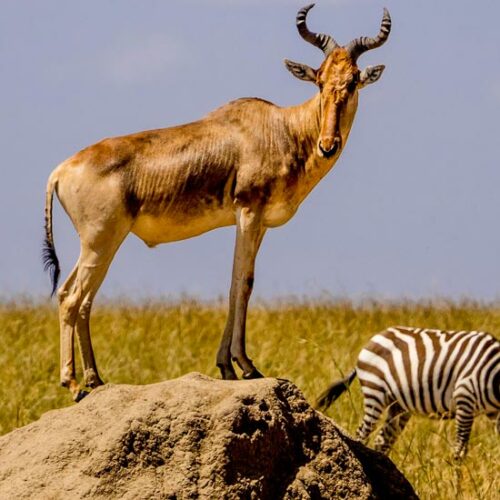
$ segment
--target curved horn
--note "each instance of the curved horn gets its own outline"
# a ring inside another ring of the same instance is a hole
[[[328,56],[338,45],[336,41],[331,36],[323,34],[317,34],[308,30],[306,23],[306,19],[308,12],[315,4],[313,3],[302,8],[297,12],[296,21],[297,29],[304,40],[319,48],[324,52],[325,56]]]
[[[350,54],[354,61],[364,52],[381,46],[388,38],[391,28],[391,18],[388,11],[385,7],[379,34],[375,38],[365,37],[356,38],[345,47],[348,53]]]

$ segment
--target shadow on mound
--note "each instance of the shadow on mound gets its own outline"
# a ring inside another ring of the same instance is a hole
[[[251,381],[221,381],[194,373],[174,380],[147,386],[105,386],[96,390],[79,405],[47,413],[38,421],[0,438],[0,498],[19,497],[58,497],[135,498],[300,499],[356,498],[407,499],[417,498],[411,486],[390,460],[346,436],[331,420],[312,409],[295,385],[287,381],[267,378]]]

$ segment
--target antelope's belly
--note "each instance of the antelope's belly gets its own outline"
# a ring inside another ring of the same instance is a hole
[[[217,228],[235,224],[235,216],[232,211],[224,210],[217,210],[204,213],[189,217],[184,214],[177,216],[165,214],[161,215],[153,215],[149,214],[139,215],[135,221],[131,231],[145,242],[148,246],[152,247],[162,243],[177,241],[194,237]]]

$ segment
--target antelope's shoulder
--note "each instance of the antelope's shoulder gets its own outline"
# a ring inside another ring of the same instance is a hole
[[[280,108],[271,102],[257,97],[244,97],[229,102],[214,110],[204,117],[201,121],[211,128],[219,128],[225,133],[230,133],[234,134],[243,133],[245,138],[245,142],[249,144],[253,143],[252,138],[262,138],[262,134],[272,127],[272,124],[280,118]]]
[[[270,111],[280,109],[279,107],[270,101],[256,97],[242,97],[230,101],[209,113],[205,118],[217,118],[221,115],[225,116],[228,113],[236,113],[244,111],[247,112]]]

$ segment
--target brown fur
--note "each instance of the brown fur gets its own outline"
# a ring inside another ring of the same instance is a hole
[[[61,333],[61,382],[72,390],[75,398],[80,398],[80,388],[75,379],[73,352],[73,336],[79,341],[84,368],[85,385],[94,387],[102,383],[97,372],[90,339],[89,318],[92,301],[121,242],[131,231],[150,246],[192,237],[222,226],[237,225],[237,233],[228,320],[217,359],[224,378],[236,378],[231,358],[242,368],[245,377],[261,376],[245,353],[245,324],[247,304],[252,290],[255,258],[266,229],[281,225],[292,217],[303,200],[334,164],[347,140],[358,104],[359,70],[345,49],[338,48],[329,55],[319,69],[313,72],[320,90],[312,99],[298,106],[282,108],[261,99],[247,98],[230,102],[198,121],[179,126],[106,139],[81,151],[58,166],[50,177],[47,189],[47,255],[56,259],[53,249],[50,208],[54,189],[80,236],[81,254],[75,268],[59,290]],[[336,140],[339,147],[327,155],[323,150],[330,150]]]

